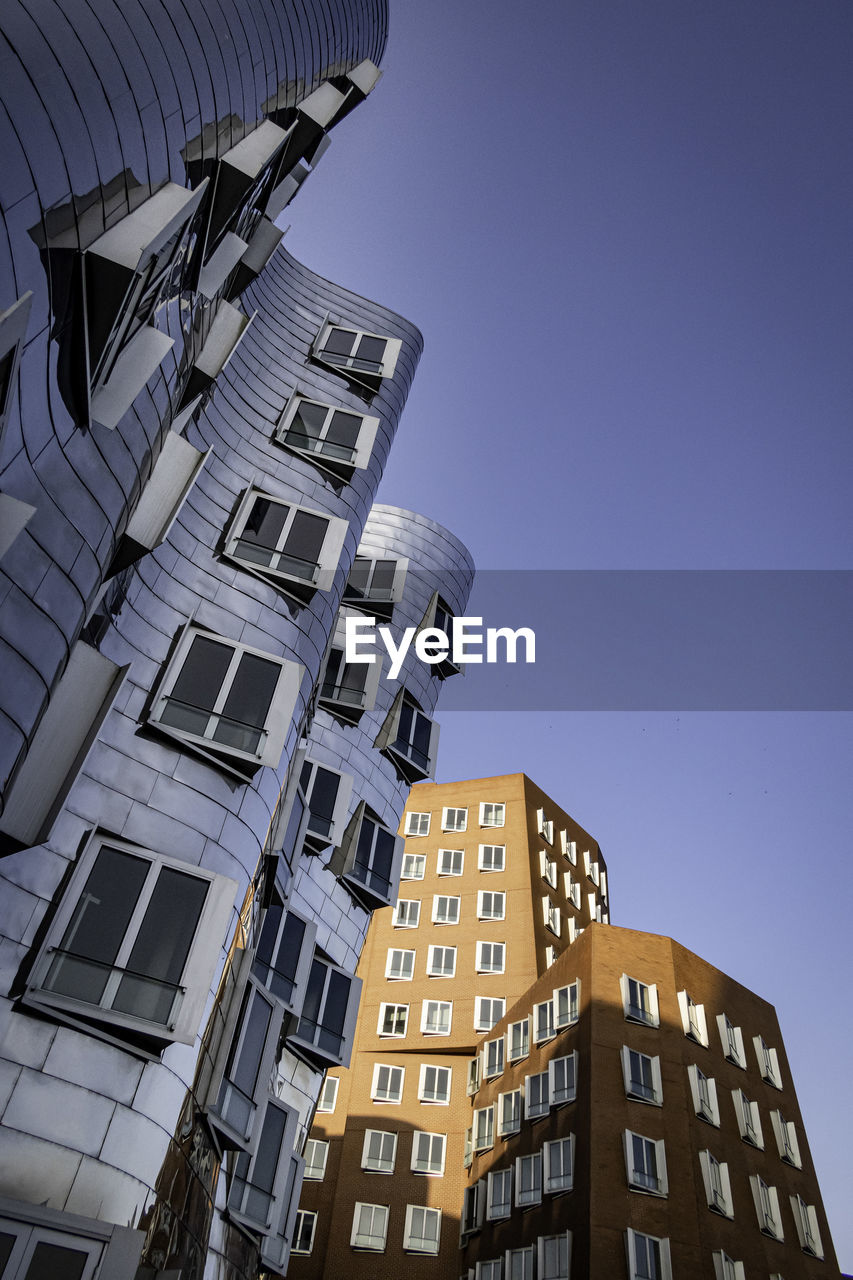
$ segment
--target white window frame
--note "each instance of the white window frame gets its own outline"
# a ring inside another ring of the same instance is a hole
[[[501,1036],[485,1043],[482,1050],[482,1075],[484,1080],[496,1078],[502,1074],[505,1066],[505,1038]]]
[[[316,1106],[316,1113],[321,1114],[331,1114],[335,1111],[340,1082],[339,1078],[327,1074],[323,1081]],[[331,1100],[327,1095],[331,1093]]]
[[[497,1124],[498,1136],[504,1138],[520,1131],[522,1110],[521,1089],[517,1088],[498,1094],[497,1102]]]
[[[740,1068],[745,1069],[747,1064],[743,1036],[741,1028],[734,1025],[724,1012],[717,1016],[717,1022],[723,1053],[727,1060]]]
[[[554,1023],[557,1033],[578,1022],[580,1015],[580,995],[581,989],[580,978],[562,987],[555,989],[553,994],[554,1016]],[[565,1013],[562,1009],[565,1004]]]
[[[305,1166],[302,1178],[307,1181],[323,1181],[328,1161],[329,1147],[329,1141],[310,1137],[306,1139],[304,1152]]]
[[[478,870],[484,873],[499,873],[506,870],[506,845],[480,844],[478,852]]]
[[[431,918],[433,924],[447,926],[458,925],[460,921],[461,897],[453,895],[441,895],[437,894],[433,896],[432,914]],[[445,912],[440,907],[441,903],[447,904]]]
[[[485,1206],[484,1179],[478,1179],[464,1189],[460,1227],[460,1248],[468,1237],[480,1230],[483,1222]]]
[[[296,1215],[294,1231],[290,1253],[294,1256],[307,1256],[311,1254],[316,1233],[316,1226],[318,1216],[317,1212],[298,1208]],[[308,1235],[307,1243],[304,1242],[305,1228],[305,1223],[310,1223],[310,1229]]]
[[[581,888],[580,883],[573,878],[572,872],[568,871],[563,873],[564,887],[564,893],[566,898],[578,912],[581,910]]]
[[[577,1096],[578,1058],[578,1051],[574,1050],[570,1054],[551,1059],[548,1064],[549,1082],[549,1097],[550,1105],[555,1107],[574,1102]],[[562,1066],[568,1082],[564,1088],[558,1088],[558,1069]]]
[[[250,486],[246,491],[232,519],[226,529],[223,555],[254,575],[269,580],[301,601],[316,591],[329,592],[332,587],[349,526],[345,520],[318,509],[303,505],[255,486]],[[275,548],[269,548],[271,564],[252,560],[240,553],[239,544],[255,505],[259,501],[269,502],[288,509],[288,514]],[[281,563],[296,559],[285,552],[286,541],[300,513],[328,522],[317,559],[309,574],[301,574],[292,569],[283,568]]]
[[[524,1120],[535,1120],[547,1115],[550,1109],[550,1085],[549,1072],[546,1066],[544,1071],[526,1075],[524,1079]]]
[[[409,1204],[406,1208],[406,1214],[403,1244],[404,1250],[418,1254],[435,1255],[439,1253],[440,1243],[442,1210],[437,1208]],[[415,1234],[415,1225],[419,1215],[423,1215],[421,1232],[420,1236]],[[435,1234],[426,1235],[427,1222],[434,1227]]]
[[[346,322],[337,323],[328,318],[323,323],[312,345],[311,354],[313,359],[350,380],[366,386],[374,392],[382,380],[393,376],[402,346],[402,340],[358,328]],[[381,362],[369,361],[379,366],[377,370],[360,370],[355,362],[360,358],[356,355],[330,357],[331,353],[325,351],[324,344],[335,328],[354,335],[353,351],[363,337],[380,339],[386,344]]]
[[[672,1280],[671,1256],[669,1239],[652,1236],[648,1233],[638,1232],[628,1228],[625,1233],[626,1250],[629,1280],[647,1280],[648,1274],[647,1270],[640,1270],[640,1264],[637,1258],[637,1245],[639,1240],[649,1240],[658,1246],[660,1265],[660,1280]]]
[[[389,1211],[389,1206],[357,1201],[354,1206],[353,1221],[350,1240],[351,1247],[360,1251],[380,1253],[384,1252],[386,1246]],[[370,1215],[370,1231],[364,1234],[363,1239],[359,1240],[359,1227],[362,1209],[368,1209],[373,1211]],[[377,1242],[365,1244],[364,1240]]]
[[[815,1205],[809,1205],[798,1193],[789,1197],[800,1247],[803,1252],[818,1259],[824,1259],[824,1253]]]
[[[736,1115],[739,1132],[742,1140],[750,1145],[762,1150],[764,1149],[764,1140],[758,1103],[749,1099],[742,1089],[732,1090],[732,1097]]]
[[[479,921],[491,920],[496,921],[506,919],[506,891],[479,890],[477,900],[477,917]],[[491,906],[488,915],[486,911],[486,899],[490,900]],[[494,909],[499,905],[499,912]]]
[[[354,471],[367,468],[372,454],[380,421],[378,417],[366,414],[347,405],[333,405],[297,390],[291,396],[276,425],[273,438],[280,445],[308,461],[323,471],[337,478],[351,479]],[[337,457],[319,448],[312,448],[287,439],[302,403],[308,403],[326,411],[318,436],[310,439],[312,444],[321,445],[326,442],[328,432],[336,414],[340,413],[362,420],[350,458]]]
[[[505,1280],[533,1280],[536,1257],[536,1251],[533,1245],[507,1250],[504,1256],[505,1265],[504,1270]]]
[[[76,1016],[95,1021],[118,1034],[141,1034],[163,1045],[173,1042],[193,1044],[206,1006],[215,967],[220,959],[220,943],[232,914],[238,886],[234,880],[121,840],[93,835],[79,859],[27,980],[26,1003],[56,1009],[73,1020]],[[155,1021],[110,1007],[120,994],[122,977],[136,941],[146,924],[146,916],[163,872],[177,872],[205,886],[205,893],[194,932],[173,997],[167,1022]],[[114,850],[120,855],[130,855],[147,866],[124,936],[97,1004],[47,987],[48,982],[59,984],[63,962],[59,954],[66,932],[73,929],[78,935],[84,921],[86,887],[101,851]]]
[[[479,809],[479,826],[487,828],[499,828],[505,826],[505,802],[480,802]]]
[[[629,1099],[650,1105],[662,1106],[663,1096],[660,1057],[650,1055],[626,1045],[622,1045],[621,1056],[625,1093]],[[649,1064],[650,1083],[647,1087],[645,1080],[637,1081],[633,1078],[631,1060],[632,1054],[636,1055],[640,1060]]]
[[[467,828],[468,811],[467,807],[463,808],[455,807],[444,807],[442,810],[442,819],[441,828],[442,832],[465,832]]]
[[[361,1169],[366,1172],[384,1176],[393,1175],[395,1171],[398,1137],[397,1132],[367,1128],[365,1132],[362,1148],[361,1161]],[[374,1154],[370,1151],[372,1147],[378,1147],[378,1152]],[[378,1144],[373,1140],[378,1139]]]
[[[481,1086],[482,1064],[482,1058],[481,1054],[477,1054],[468,1062],[467,1087],[467,1092],[468,1096],[472,1096],[476,1094]]]
[[[420,1028],[422,1034],[426,1036],[447,1036],[451,1035],[453,1005],[451,1001],[446,1001],[431,999],[423,1000]],[[439,1016],[435,1018],[436,1011]]]
[[[497,1221],[511,1217],[513,1202],[513,1170],[511,1166],[504,1169],[489,1171],[487,1181],[486,1221]]]
[[[575,1134],[570,1134],[544,1143],[542,1152],[543,1174],[543,1189],[545,1194],[557,1194],[573,1190],[573,1183],[575,1163]],[[568,1158],[570,1171],[567,1176],[564,1170],[558,1178],[554,1178],[550,1171],[550,1157],[552,1150],[558,1148],[560,1152],[560,1161],[562,1166],[566,1150],[569,1154]]]
[[[709,1149],[698,1152],[707,1205],[709,1209],[725,1218],[732,1219],[734,1215],[734,1210],[730,1177],[727,1163],[720,1161]]]
[[[485,1107],[473,1109],[473,1150],[475,1154],[494,1147],[495,1131],[495,1123],[494,1104]]]
[[[668,1193],[668,1184],[664,1143],[663,1139],[656,1140],[626,1128],[622,1135],[625,1155],[626,1173],[628,1184],[631,1190],[658,1197],[666,1197]],[[634,1162],[634,1152],[633,1141],[635,1137],[643,1143],[644,1158],[651,1147],[654,1153],[656,1186],[650,1186],[647,1180],[651,1177],[644,1169],[637,1169]]]
[[[475,1000],[474,1029],[481,1032],[488,1032],[498,1023],[505,1014],[507,1000],[503,997],[489,997],[477,996]],[[499,1016],[490,1021],[484,1012],[485,1006],[498,1004],[502,1007]]]
[[[677,992],[677,997],[684,1035],[704,1047],[708,1047],[709,1041],[704,1005],[695,1002],[686,990]]]
[[[414,1130],[412,1137],[412,1152],[410,1166],[412,1172],[419,1176],[442,1177],[445,1171],[446,1151],[447,1138],[445,1134],[419,1130]],[[427,1148],[427,1154],[425,1158],[417,1149],[424,1144]],[[437,1146],[438,1156],[434,1153]],[[421,1142],[425,1139],[426,1143]]]
[[[441,979],[454,978],[456,974],[457,947],[453,946],[447,946],[431,944],[428,951],[427,968],[426,972],[429,977]],[[448,952],[453,962],[449,969],[444,964]],[[438,964],[439,958],[438,953],[442,953],[441,957],[442,963]]]
[[[772,1110],[770,1114],[771,1123],[776,1141],[780,1159],[784,1162],[798,1169],[802,1169],[802,1162],[795,1124],[785,1120],[780,1110]]]
[[[439,848],[437,852],[437,876],[442,877],[457,877],[462,875],[464,871],[464,850],[456,849]]]
[[[431,816],[430,812],[421,812],[409,811],[406,815],[404,833],[406,837],[415,838],[425,837],[429,835]]]
[[[533,1041],[536,1046],[553,1039],[556,1034],[553,997],[533,1005]]]
[[[507,1058],[509,1062],[519,1061],[528,1056],[530,1049],[530,1021],[528,1016],[518,1021],[510,1024],[507,1029]],[[516,1038],[515,1030],[516,1026],[520,1029]],[[518,1042],[517,1046],[513,1040],[517,1038]]]
[[[452,1084],[452,1067],[431,1063],[422,1063],[420,1067],[417,1100],[427,1105],[449,1105],[451,1096]],[[428,1071],[434,1071],[436,1075],[436,1086],[433,1097],[427,1097],[426,1077]],[[442,1094],[438,1088],[439,1080],[446,1080],[446,1091]]]
[[[501,974],[505,973],[506,957],[506,946],[505,942],[477,941],[476,946],[476,973],[481,974]],[[497,962],[495,958],[496,951],[498,956]]]
[[[712,1253],[712,1257],[715,1273],[715,1280],[745,1280],[745,1271],[743,1262],[734,1260],[723,1250],[717,1250]]]
[[[232,760],[254,766],[265,765],[277,767],[295,706],[303,672],[301,665],[188,623],[181,634],[174,652],[165,666],[149,713],[148,722],[160,732],[190,746],[218,765],[225,766]],[[259,741],[255,751],[213,740],[212,735],[219,726],[230,690],[237,677],[241,661],[246,655],[260,658],[279,668],[279,674],[272,692],[264,724],[258,727]],[[198,712],[207,716],[207,724],[201,733],[162,721],[174,689],[197,638],[203,639],[226,647],[232,651],[229,664],[210,711],[199,707]],[[246,767],[237,776],[246,781]]]
[[[689,1064],[687,1070],[694,1110],[699,1118],[716,1127],[720,1127],[720,1113],[716,1082],[713,1078],[708,1076],[695,1064]],[[703,1096],[702,1082],[706,1087],[704,1093],[708,1096]]]
[[[381,1002],[379,1008],[379,1013],[377,1027],[377,1035],[381,1038],[404,1038],[407,1032],[409,1009],[409,1004],[404,1004]],[[386,1020],[390,1017],[393,1029],[389,1030],[385,1028]],[[398,1029],[401,1022],[403,1029]]]
[[[564,828],[560,833],[560,845],[563,856],[573,865],[577,866],[577,841],[569,840],[567,831]]]
[[[557,862],[556,857],[549,854],[547,850],[543,849],[539,851],[540,874],[543,880],[553,889],[557,890],[558,879]]]
[[[515,1208],[526,1208],[541,1204],[543,1181],[542,1154],[541,1151],[517,1157],[515,1161]],[[524,1172],[528,1168],[531,1172],[530,1185],[527,1189],[523,1185],[525,1181]]]
[[[425,878],[426,866],[426,855],[404,852],[401,868],[401,873],[400,877],[401,881],[422,880]]]
[[[660,1017],[657,984],[648,984],[623,973],[620,980],[625,1020],[642,1025],[652,1027],[660,1027]],[[637,998],[631,999],[635,992]],[[647,997],[641,996],[644,991]]]
[[[394,948],[388,948],[386,959],[385,978],[390,981],[412,981],[414,976],[414,968],[416,952],[412,949]],[[400,957],[400,965],[395,965],[395,957]]]
[[[561,933],[561,913],[558,905],[552,902],[547,895],[542,897],[543,920],[546,928],[558,938]]]
[[[553,821],[546,817],[544,808],[537,809],[537,833],[550,844],[553,844]]]
[[[550,968],[556,960],[559,952],[556,946],[552,944],[547,944],[545,948],[545,967]]]
[[[784,1241],[784,1234],[778,1192],[776,1188],[768,1184],[757,1173],[749,1176],[750,1185],[752,1192],[760,1231],[771,1238],[780,1241]]]
[[[571,1258],[572,1232],[567,1231],[545,1236],[539,1236],[537,1242],[537,1273],[538,1280],[570,1280],[571,1270]],[[549,1245],[558,1253],[553,1267],[549,1265],[550,1261],[548,1257]],[[559,1254],[565,1254],[565,1266]]]
[[[371,1101],[378,1103],[382,1103],[386,1105],[401,1105],[405,1083],[405,1068],[395,1064],[376,1062],[374,1066],[370,1093]],[[388,1084],[384,1090],[380,1090],[380,1079],[384,1071],[388,1072]]]
[[[394,907],[393,928],[414,929],[419,927],[421,900],[399,899]],[[414,915],[414,922],[409,918]]]
[[[769,1046],[762,1036],[758,1035],[752,1039],[761,1077],[766,1083],[779,1090],[783,1087],[777,1050]]]

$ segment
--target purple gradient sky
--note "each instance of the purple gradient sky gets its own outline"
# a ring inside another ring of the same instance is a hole
[[[547,0],[531,8],[498,0],[391,0],[391,38],[378,91],[336,132],[335,143],[293,208],[288,247],[314,269],[400,311],[423,328],[427,348],[379,496],[441,520],[464,540],[482,568],[851,568],[853,259],[850,242],[853,183],[853,5],[844,0]],[[848,1158],[853,1020],[849,1017],[853,718],[850,714],[643,713],[493,714],[457,712],[442,718],[441,780],[524,770],[600,839],[610,870],[614,922],[672,935],[777,1005],[842,1270],[853,1270],[853,1168]]]

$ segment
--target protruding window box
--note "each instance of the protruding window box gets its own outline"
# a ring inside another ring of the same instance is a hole
[[[295,1012],[301,1007],[310,970],[317,928],[316,922],[304,920],[286,907],[276,887],[265,915],[252,966],[252,973],[288,1012]]]
[[[197,291],[205,299],[212,300],[222,289],[229,277],[243,257],[248,248],[247,242],[232,231],[224,234],[217,246],[203,266],[199,276]]]
[[[125,529],[109,567],[108,576],[116,574],[158,546],[166,538],[185,499],[206,460],[207,454],[195,448],[173,431],[169,431],[147,483]]]
[[[353,776],[325,767],[315,760],[301,755],[302,762],[299,766],[297,793],[300,803],[299,807],[304,811],[302,839],[307,852],[318,853],[343,841],[347,812],[352,791]]]
[[[318,157],[318,150],[326,139],[327,131],[340,116],[347,94],[330,81],[325,81],[294,108],[287,108],[276,113],[278,119],[289,128],[289,138],[283,168],[287,169],[301,157],[313,163]]]
[[[226,296],[230,300],[236,298],[266,267],[279,245],[284,233],[282,229],[278,227],[265,215],[260,220],[251,235],[246,249],[236,266],[235,272],[229,284]]]
[[[438,745],[439,726],[422,712],[405,690],[401,688],[373,745],[379,749],[393,762],[399,775],[411,784],[434,776]]]
[[[347,827],[340,845],[329,864],[330,869],[337,872],[353,897],[369,910],[393,904],[397,899],[404,846],[403,840],[382,824],[377,815],[362,801],[357,807]]]
[[[253,319],[224,300],[219,305],[206,339],[190,369],[179,407],[184,407],[196,397],[209,389],[227,365]]]
[[[269,120],[265,120],[222,155],[216,169],[207,236],[208,247],[216,246],[223,232],[238,212],[253,188],[263,181],[265,172],[270,170],[281,158],[282,150],[290,135],[289,131]]]
[[[214,1102],[208,1108],[208,1115],[223,1145],[231,1149],[254,1150],[261,1132],[255,1125],[256,1115],[268,1092],[268,1085],[280,1038],[283,1009],[251,975],[244,990],[238,1019],[234,1028],[230,1028],[227,1053],[222,1068],[214,1074],[210,1095]]]
[[[373,448],[380,419],[375,416],[362,414],[344,407],[331,405],[294,393],[287,404],[276,429],[275,438],[277,442],[310,461],[337,480],[350,481],[355,470],[367,468]]]
[[[437,630],[447,637],[452,637],[453,614],[448,605],[443,601],[438,592],[434,592],[417,631]],[[442,679],[462,672],[463,668],[461,664],[454,662],[449,655],[438,662],[433,664],[431,668],[432,673]],[[437,643],[434,650],[432,645],[427,644],[427,649],[434,652],[438,647]]]
[[[273,221],[278,218],[297,193],[305,180],[312,173],[309,165],[300,160],[296,162],[287,174],[274,188],[267,201],[265,209],[265,217]]]
[[[286,1035],[288,1045],[293,1052],[320,1066],[349,1066],[351,1056],[362,981],[335,965],[316,951],[310,971],[305,998],[300,1016],[291,1018]]]
[[[32,298],[32,291],[27,291],[8,308],[0,312],[0,440],[12,399],[12,390],[17,374],[21,352],[30,314]]]
[[[330,591],[348,526],[345,521],[299,505],[253,487],[246,492],[226,533],[224,551],[226,556],[277,586],[302,603],[309,601],[316,591]]]
[[[343,635],[339,633],[328,653],[321,678],[318,699],[319,705],[346,723],[357,724],[363,713],[374,707],[382,670],[381,660],[371,663],[346,663]]]
[[[260,1235],[260,1255],[269,1270],[280,1271],[286,1267],[290,1240],[297,1210],[305,1162],[293,1152],[298,1124],[298,1112],[268,1096],[263,1116],[259,1118],[260,1136],[254,1153],[242,1152],[237,1157],[228,1193],[228,1216]]]
[[[393,608],[402,598],[409,562],[407,558],[375,558],[356,554],[343,595],[343,603],[379,617],[390,619],[393,614]]]
[[[326,320],[323,325],[311,349],[311,356],[319,363],[343,375],[350,381],[364,388],[372,394],[379,390],[383,380],[393,376],[402,346],[402,340],[372,333]]]

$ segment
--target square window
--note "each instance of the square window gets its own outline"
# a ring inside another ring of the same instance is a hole
[[[442,815],[442,831],[447,832],[464,832],[467,827],[467,816],[468,812],[467,808],[443,808]]]
[[[431,945],[428,952],[427,973],[429,977],[436,977],[451,978],[455,976],[456,962],[456,948],[449,946],[439,946]]]
[[[498,1118],[499,1136],[506,1137],[521,1130],[521,1089],[516,1089],[498,1095]]]
[[[574,1145],[574,1134],[567,1137],[547,1142],[543,1146],[544,1182],[545,1193],[554,1194],[573,1189]]]
[[[439,895],[433,896],[432,922],[436,924],[455,925],[459,923],[460,911],[460,898],[455,896]]]
[[[480,804],[479,821],[480,827],[503,827],[505,824],[505,803],[483,802]]]
[[[478,941],[477,945],[476,960],[476,969],[478,973],[503,973],[505,969],[505,944],[501,942],[492,942]]]
[[[316,1229],[317,1213],[305,1210],[297,1210],[295,1226],[291,1246],[291,1253],[295,1255],[309,1255],[312,1249]]]
[[[430,813],[424,813],[408,812],[406,816],[405,827],[405,835],[408,837],[423,837],[428,836],[430,827]]]
[[[401,340],[369,333],[365,331],[334,324],[327,320],[323,325],[312,347],[312,356],[319,362],[347,376],[349,380],[365,386],[371,392],[377,391],[383,379],[393,376],[402,345]]]
[[[576,1050],[571,1054],[551,1060],[548,1065],[550,1098],[552,1105],[556,1106],[566,1103],[575,1101],[577,1086],[577,1065],[578,1055]]]
[[[413,978],[415,955],[415,950],[389,948],[387,954],[385,977],[390,980],[409,981]]]
[[[512,1168],[490,1172],[488,1176],[488,1184],[486,1218],[490,1221],[495,1221],[507,1218],[511,1215],[512,1207]]]
[[[479,848],[478,869],[485,872],[501,872],[505,870],[506,861],[505,854],[506,845],[491,845],[481,844]]]
[[[654,1027],[658,1027],[660,1022],[658,1004],[657,989],[655,985],[649,985],[623,974],[621,980],[624,1015],[627,1020]]]
[[[501,891],[482,891],[478,892],[478,903],[477,912],[479,920],[503,920],[505,916],[505,893]]]
[[[476,997],[475,1002],[475,1031],[489,1031],[505,1014],[505,998]]]
[[[421,1064],[418,1097],[421,1102],[442,1105],[448,1104],[450,1100],[451,1082],[451,1068],[427,1064]]]
[[[525,1076],[525,1119],[532,1120],[547,1114],[549,1110],[549,1073],[547,1069],[543,1072]]]
[[[365,468],[369,462],[379,424],[379,418],[311,399],[294,392],[277,425],[274,438],[280,444],[305,458],[324,471],[349,481],[355,470]]]
[[[626,1130],[624,1136],[626,1167],[629,1187],[656,1195],[666,1196],[668,1190],[663,1140],[656,1141]]]
[[[395,907],[393,921],[393,928],[417,928],[419,924],[419,917],[421,904],[419,900],[409,900],[399,899]]]
[[[339,1085],[339,1080],[338,1078],[327,1075],[323,1082],[318,1100],[316,1109],[317,1113],[330,1114],[334,1112],[335,1108]]]
[[[510,1062],[517,1061],[527,1056],[529,1052],[530,1028],[529,1017],[509,1025],[508,1032],[508,1058]]]
[[[149,723],[194,746],[214,762],[242,764],[241,777],[251,776],[258,765],[278,765],[302,675],[302,666],[188,625],[182,635],[174,655],[166,667],[150,713]]]
[[[464,855],[464,850],[439,849],[437,859],[437,872],[439,876],[459,876],[463,875]]]
[[[401,873],[401,880],[421,880],[425,877],[426,860],[426,856],[422,854],[415,854],[405,853],[403,857]]]
[[[423,1002],[421,1025],[421,1032],[425,1035],[436,1035],[445,1036],[450,1034],[452,1018],[452,1002],[447,1001],[427,1000]]]
[[[303,1176],[307,1180],[313,1180],[322,1181],[324,1177],[327,1163],[329,1148],[328,1141],[310,1138],[306,1140],[304,1153],[305,1167]]]
[[[652,1057],[623,1045],[621,1052],[623,1073],[626,1095],[631,1099],[662,1106],[662,1081],[659,1056]]]
[[[411,1168],[413,1172],[426,1175],[442,1176],[444,1172],[445,1160],[446,1136],[442,1134],[423,1132],[414,1132],[413,1137]]]
[[[397,1134],[394,1132],[366,1129],[362,1152],[361,1167],[366,1171],[385,1174],[393,1174],[395,1169],[397,1142]]]
[[[370,1097],[374,1100],[398,1105],[402,1099],[405,1071],[403,1067],[386,1064],[377,1063],[374,1068]]]
[[[384,1252],[386,1240],[389,1208],[383,1205],[376,1205],[357,1202],[354,1207],[353,1224],[350,1243],[353,1248],[376,1252]]]
[[[399,1004],[380,1003],[377,1035],[384,1037],[404,1037],[406,1033],[409,1005]]]
[[[516,1202],[516,1207],[528,1207],[542,1202],[542,1154],[538,1152],[533,1154],[517,1158],[515,1162]]]
[[[342,603],[387,618],[393,617],[393,607],[402,597],[409,561],[404,558],[397,559],[373,558],[358,554],[355,558],[343,594]],[[429,814],[407,815],[406,835],[423,836],[429,833]],[[408,831],[408,818],[414,816],[425,819],[425,829]]]
[[[308,601],[316,590],[327,591],[331,589],[348,527],[344,520],[281,499],[258,488],[249,487],[226,533],[224,555],[274,582],[302,602]]]

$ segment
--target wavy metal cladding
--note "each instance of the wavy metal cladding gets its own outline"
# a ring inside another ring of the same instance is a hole
[[[0,623],[0,661],[5,677],[0,708],[0,779],[5,780],[17,766],[65,663],[156,458],[177,404],[179,381],[200,343],[205,317],[197,294],[188,300],[186,278],[178,282],[185,301],[166,320],[175,347],[113,431],[80,422],[73,376],[79,331],[70,310],[72,259],[93,240],[93,228],[109,229],[166,183],[197,182],[185,160],[201,148],[211,164],[271,114],[294,107],[326,79],[350,70],[366,58],[378,63],[388,37],[386,0],[133,0],[6,0],[0,26],[0,315],[31,290],[31,308],[6,425],[0,443],[0,491],[35,508],[31,520],[6,553],[0,571],[6,618],[14,621],[13,632]]]

